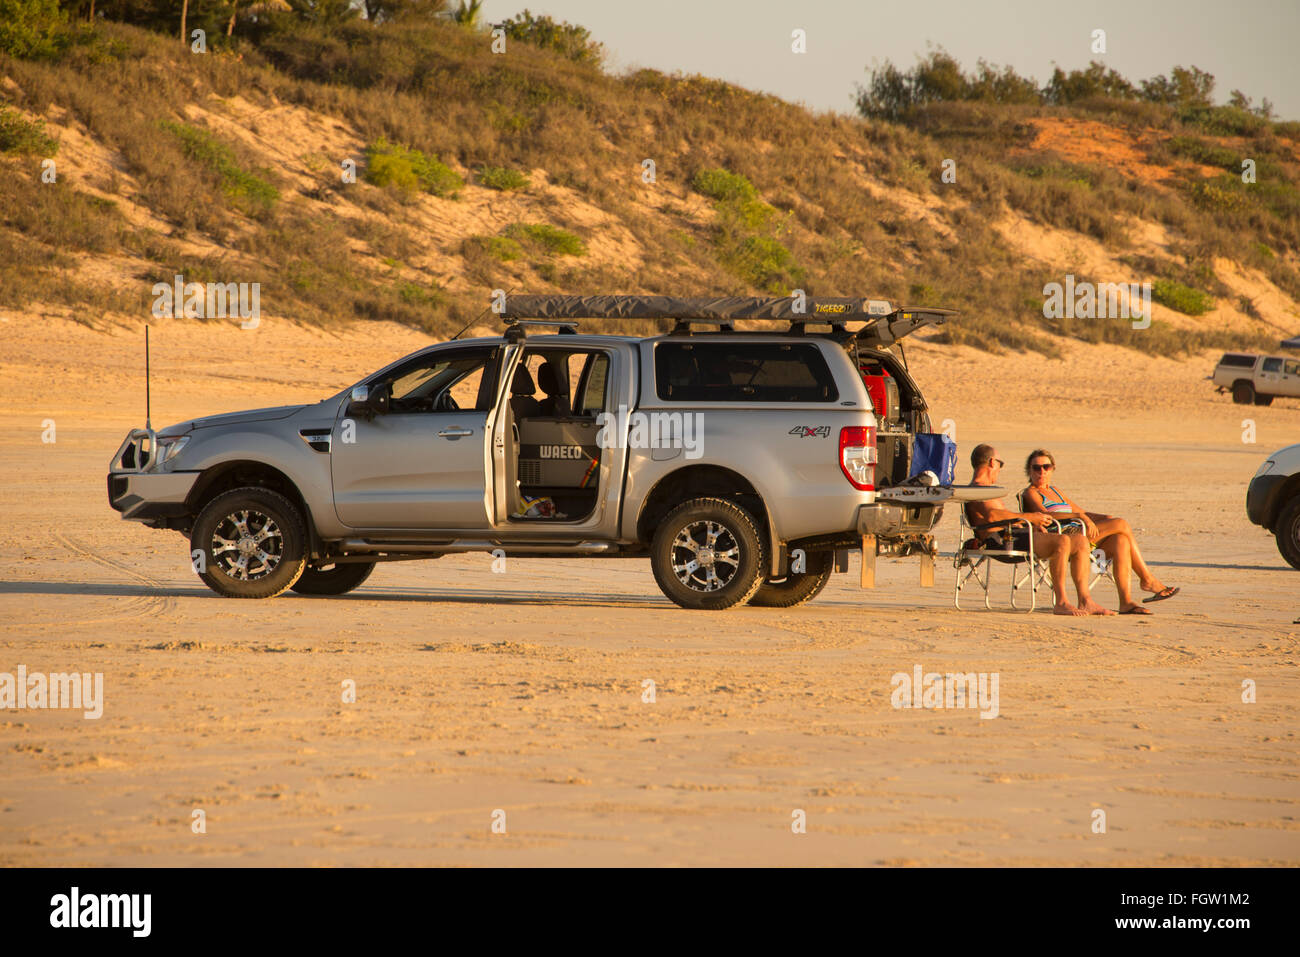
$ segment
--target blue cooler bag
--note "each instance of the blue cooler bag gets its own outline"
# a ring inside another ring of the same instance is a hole
[[[933,471],[939,478],[940,485],[949,486],[954,483],[956,459],[956,443],[945,434],[919,433],[914,436],[912,461],[909,473],[909,478],[917,475],[926,470]]]

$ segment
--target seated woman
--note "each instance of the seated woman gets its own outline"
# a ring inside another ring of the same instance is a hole
[[[1050,481],[1055,468],[1054,456],[1039,448],[1029,455],[1026,462],[1026,471],[1030,484],[1023,495],[1026,512],[1045,512],[1065,524],[1076,523],[1090,541],[1111,558],[1121,607],[1120,614],[1150,614],[1149,610],[1134,602],[1130,587],[1130,570],[1138,575],[1141,589],[1153,594],[1143,602],[1164,600],[1179,593],[1179,588],[1166,587],[1143,561],[1133,532],[1127,520],[1103,514],[1088,512],[1064,496]],[[1075,530],[1067,527],[1066,532]]]

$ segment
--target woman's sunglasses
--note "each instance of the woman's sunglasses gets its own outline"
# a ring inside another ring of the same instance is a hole
[[[1054,469],[1054,465],[1047,463],[1034,463],[1029,467],[1034,471],[1045,471]]]

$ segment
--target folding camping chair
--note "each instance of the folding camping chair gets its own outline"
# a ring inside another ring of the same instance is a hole
[[[971,524],[967,510],[972,503],[968,502],[963,504],[959,514],[959,536],[954,561],[956,572],[954,604],[961,611],[960,598],[961,591],[971,580],[983,590],[985,608],[991,610],[990,591],[993,562],[1011,565],[1011,584],[1010,601],[1013,610],[1035,611],[1038,586],[1051,581],[1048,563],[1036,558],[1034,551],[1034,527],[1023,519],[1007,519],[985,524]],[[981,543],[975,533],[1001,529],[1005,540],[1001,543]],[[1028,529],[1027,550],[1016,550],[1012,530],[1022,526]],[[1017,602],[1020,589],[1026,585],[1030,586],[1029,608],[1021,609]]]
[[[1090,562],[1092,577],[1089,584],[1090,591],[1102,578],[1107,579],[1114,585],[1114,576],[1113,561],[1103,550],[1092,545],[1090,556]],[[1017,498],[1021,511],[1028,512],[1026,494],[1029,490],[1027,486],[1018,493]],[[1064,523],[1058,522],[1055,530],[1064,534],[1072,530],[1065,527],[1072,524],[1076,526],[1072,531],[1082,531],[1077,526],[1077,521],[1068,521]],[[1050,571],[1047,570],[1046,583],[1051,584]],[[1038,558],[1034,560],[1046,566],[1046,562]]]

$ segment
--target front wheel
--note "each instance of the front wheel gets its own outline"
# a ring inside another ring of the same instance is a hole
[[[829,551],[809,553],[806,557],[806,569],[800,573],[789,573],[784,579],[764,581],[749,600],[749,604],[761,607],[794,607],[810,601],[824,589],[832,574],[834,565],[834,553]]]
[[[1279,551],[1284,559],[1294,568],[1300,569],[1300,497],[1295,497],[1281,509],[1275,528],[1275,536]]]
[[[205,584],[222,596],[237,598],[268,598],[282,593],[295,583],[305,568],[307,535],[302,515],[294,503],[279,493],[262,487],[243,487],[220,494],[202,509],[191,532],[191,555],[195,569]]]
[[[732,502],[717,498],[700,498],[685,502],[673,509],[661,522],[652,542],[651,563],[657,583],[666,596],[681,607],[702,610],[722,610],[747,601],[761,584],[765,558],[764,542],[753,517],[745,510]]]
[[[341,562],[325,568],[306,568],[300,577],[290,588],[297,593],[307,595],[341,595],[358,587],[368,579],[377,564],[373,562]]]

